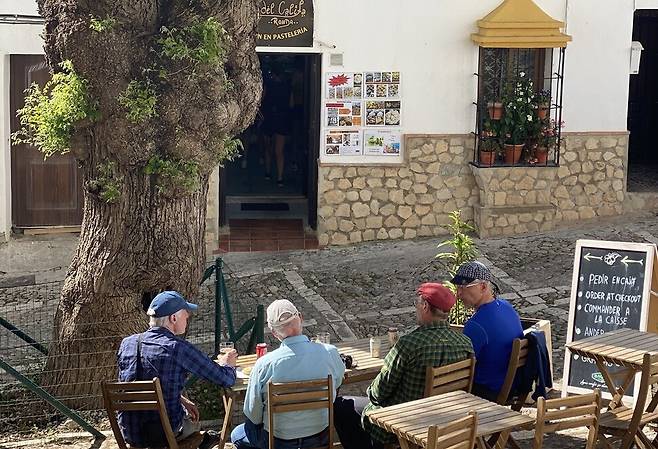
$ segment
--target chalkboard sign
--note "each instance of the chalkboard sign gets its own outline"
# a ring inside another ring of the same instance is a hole
[[[572,284],[567,343],[623,328],[646,330],[652,272],[656,249],[655,245],[624,242],[617,242],[578,240],[576,247]],[[570,353],[567,349],[565,356],[563,392],[583,392],[597,388],[604,392],[608,391],[604,380],[594,360]],[[634,389],[631,385],[627,392],[632,393]],[[616,372],[613,366],[609,372]]]
[[[258,7],[257,46],[296,47],[313,47],[314,17],[313,0],[258,0]]]

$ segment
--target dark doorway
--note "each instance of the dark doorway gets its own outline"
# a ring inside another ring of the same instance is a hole
[[[630,133],[629,148],[628,191],[643,192],[658,192],[658,145],[655,138],[655,131],[658,127],[658,60],[658,10],[637,10],[634,15],[633,36],[633,41],[639,41],[644,48],[642,53],[639,73],[630,76],[628,116],[628,129]]]
[[[220,174],[221,219],[223,225],[229,224],[229,220],[246,219],[298,218],[314,228],[316,223],[317,165],[319,142],[319,106],[321,90],[320,54],[260,53],[259,57],[263,74],[264,93],[259,113],[253,125],[240,136],[245,148],[242,157],[226,165]]]
[[[82,220],[82,211],[83,201],[81,171],[78,167],[75,158],[70,154],[52,156],[45,160],[42,153],[34,147],[24,144],[11,146],[12,200],[12,223],[15,228],[80,225]],[[21,127],[15,112],[24,106],[25,90],[34,82],[43,87],[51,77],[48,65],[42,55],[10,55],[10,93],[11,133],[15,132]]]

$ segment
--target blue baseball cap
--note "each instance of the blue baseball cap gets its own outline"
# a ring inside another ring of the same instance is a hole
[[[190,312],[197,310],[198,305],[187,302],[177,291],[164,291],[155,296],[148,308],[147,315],[158,318],[169,316],[183,309],[187,310]]]

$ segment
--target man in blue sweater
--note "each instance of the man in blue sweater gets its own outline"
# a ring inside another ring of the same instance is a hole
[[[523,331],[519,317],[513,306],[503,299],[495,297],[493,278],[488,268],[480,262],[475,261],[466,263],[460,266],[452,281],[457,287],[457,295],[467,307],[475,308],[475,312],[466,323],[463,332],[471,339],[475,353],[476,363],[472,393],[476,395],[495,402],[499,392],[504,382],[511,352],[513,339],[523,337]]]

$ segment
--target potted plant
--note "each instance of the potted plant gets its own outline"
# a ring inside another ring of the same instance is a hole
[[[504,138],[505,148],[504,159],[506,164],[515,165],[520,160],[522,151],[528,137],[529,128],[536,127],[536,117],[535,110],[533,82],[527,78],[524,72],[520,72],[517,78],[510,81],[506,87],[503,99],[505,110],[501,122],[501,134]]]
[[[500,120],[502,116],[503,112],[503,104],[500,100],[496,99],[495,100],[487,102],[487,108],[490,121],[491,120]]]
[[[551,92],[548,90],[541,90],[535,97],[535,101],[537,105],[537,115],[540,120],[545,119],[550,109],[551,96]]]
[[[479,153],[479,162],[481,166],[490,166],[494,164],[498,153],[501,149],[501,145],[499,139],[499,126],[497,122],[493,122],[490,120],[485,120],[478,145]]]
[[[552,119],[548,120],[543,120],[540,130],[538,142],[535,151],[536,164],[546,164],[548,159],[548,155],[551,150],[556,150],[558,143],[559,130],[563,127],[563,122],[558,122]]]

